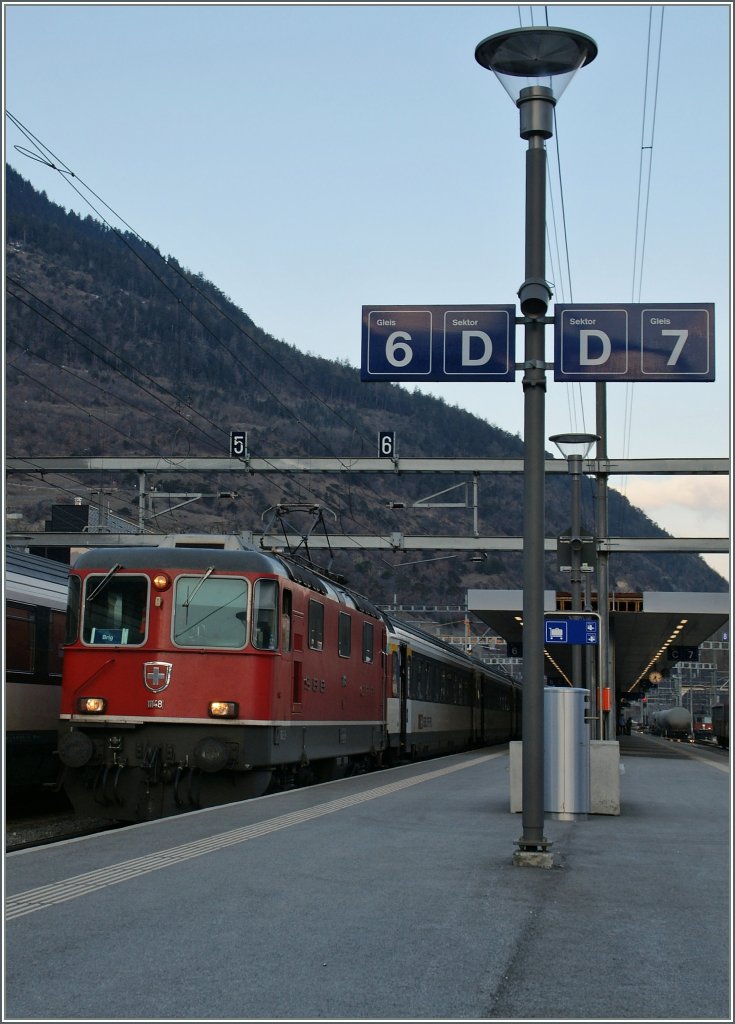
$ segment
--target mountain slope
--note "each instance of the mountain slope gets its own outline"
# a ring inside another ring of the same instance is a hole
[[[395,430],[403,457],[521,458],[522,440],[458,408],[390,383],[361,384],[358,371],[342,363],[314,357],[266,334],[212,284],[129,233],[118,233],[90,217],[83,219],[51,203],[11,168],[6,169],[6,455],[228,456],[230,430],[246,430],[252,456],[335,457],[376,456],[379,430]],[[464,480],[442,476],[363,476],[346,471],[338,476],[166,474],[148,482],[161,495],[236,491],[239,496],[227,502],[209,496],[183,505],[184,498],[148,496],[155,514],[177,504],[178,508],[150,521],[155,530],[258,531],[277,502],[323,504],[332,532],[472,535],[472,509],[412,509],[411,504]],[[463,604],[467,586],[521,587],[521,555],[490,553],[484,563],[470,563],[465,556],[437,558],[437,553],[364,553],[358,555],[336,554],[333,567],[380,602]],[[7,486],[8,508],[23,515],[18,529],[42,529],[52,504],[103,490],[112,512],[137,519],[138,480],[133,473],[92,479],[90,474],[45,480],[11,473]],[[696,555],[614,555],[610,575],[631,590],[727,590],[727,583]],[[518,536],[522,521],[522,480],[519,474],[500,474],[480,480],[479,530],[483,536]],[[664,538],[667,534],[613,490],[609,502],[610,533]],[[569,528],[569,481],[564,477],[547,479],[546,534],[554,537]],[[565,589],[569,581],[548,557],[546,587]],[[584,480],[583,521],[592,525],[594,482]],[[388,501],[404,503],[402,511],[387,508]],[[462,489],[445,499],[461,501]]]

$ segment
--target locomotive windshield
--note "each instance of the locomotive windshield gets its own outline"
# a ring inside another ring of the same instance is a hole
[[[173,634],[174,642],[181,646],[227,648],[241,648],[245,646],[247,635],[248,584],[246,580],[232,577],[198,577],[180,576],[176,583]]]
[[[148,598],[148,580],[146,576],[114,575],[109,574],[103,575],[91,574],[85,582],[85,599],[83,611],[83,629],[82,638],[85,643],[95,645],[142,644],[145,640]]]

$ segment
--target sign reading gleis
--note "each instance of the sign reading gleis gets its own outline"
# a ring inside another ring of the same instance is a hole
[[[380,380],[403,381],[511,381],[515,379],[515,306],[474,305],[470,306],[362,306],[362,348],[361,379],[365,381]]]
[[[714,334],[714,303],[683,303],[666,305],[652,304],[592,304],[556,305],[554,311],[555,342],[554,357],[554,379],[558,381],[715,381]]]

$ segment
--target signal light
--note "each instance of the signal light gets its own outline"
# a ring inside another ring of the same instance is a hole
[[[153,577],[152,583],[154,588],[159,591],[166,591],[171,585],[171,580],[165,573],[159,573]]]

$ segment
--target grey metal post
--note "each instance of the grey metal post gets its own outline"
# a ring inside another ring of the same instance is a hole
[[[526,189],[525,256],[526,278],[518,293],[525,326],[524,400],[523,621],[523,701],[522,798],[523,833],[514,862],[550,867],[549,843],[543,835],[544,809],[544,681],[545,483],[544,479],[545,443],[544,431],[546,372],[544,337],[546,314],[552,293],[545,277],[546,187],[546,163],[545,140],[553,136],[554,91],[540,81],[559,82],[561,91],[577,70],[596,58],[597,46],[591,38],[578,32],[546,26],[516,29],[494,34],[477,45],[474,56],[482,66],[494,72],[520,110],[520,136],[528,141],[526,160]]]
[[[609,573],[609,554],[607,550],[598,550],[597,555],[597,571],[598,613],[600,617],[599,656],[599,675],[597,687],[596,714],[598,718],[597,727],[597,738],[601,740],[610,739],[610,714],[603,713],[603,690],[607,687],[614,687],[611,657],[609,596],[610,592]],[[608,473],[600,470],[597,474],[597,497],[595,534],[598,542],[609,538],[608,508]],[[596,382],[596,429],[599,436],[596,448],[596,458],[601,465],[607,461],[606,398],[606,383]]]
[[[138,471],[138,527],[141,534],[144,530],[145,522],[146,490],[146,475],[145,471]]]
[[[544,649],[545,511],[545,326],[544,321],[551,295],[545,276],[546,184],[546,159],[545,140],[552,136],[554,98],[550,88],[534,86],[522,90],[518,101],[521,137],[527,139],[526,170],[525,281],[518,293],[525,319],[524,406],[523,609],[523,691],[522,804],[523,833],[518,843],[521,853],[546,849],[549,844],[543,833],[544,819]]]
[[[568,469],[571,479],[572,520],[571,525],[571,588],[572,612],[582,611],[581,548],[581,494],[582,456],[577,454],[569,454],[568,459]],[[584,682],[582,676],[582,647],[576,643],[572,648],[572,686],[577,687],[584,687]]]

